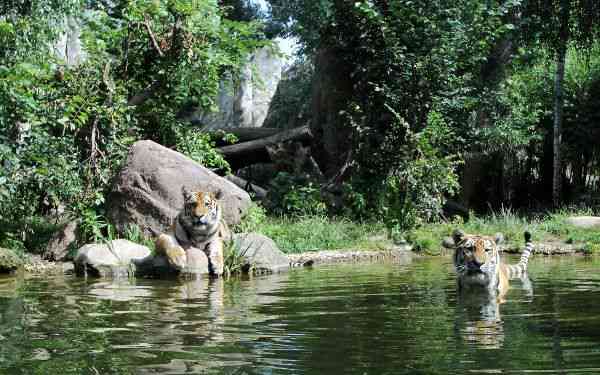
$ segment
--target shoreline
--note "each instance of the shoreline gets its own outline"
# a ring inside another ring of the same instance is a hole
[[[414,252],[411,245],[400,245],[388,249],[372,250],[327,250],[307,251],[299,253],[284,254],[290,259],[290,269],[310,265],[324,265],[341,263],[391,261],[405,262],[413,258],[426,256],[433,257],[448,256],[452,255],[452,249],[441,247],[441,251],[436,254],[425,252]],[[38,256],[33,256],[24,264],[23,269],[26,273],[34,275],[71,273],[74,269],[72,261],[63,262],[59,261],[47,261]],[[534,254],[546,256],[586,256],[582,244],[567,244],[556,242],[548,242],[546,243],[536,243]],[[521,247],[508,245],[500,245],[500,253],[513,255],[521,253]]]
[[[330,264],[356,262],[371,262],[385,260],[398,260],[403,261],[419,254],[412,251],[410,246],[399,247],[377,250],[329,250],[311,251],[289,254],[285,254],[290,260],[292,268],[309,264]]]

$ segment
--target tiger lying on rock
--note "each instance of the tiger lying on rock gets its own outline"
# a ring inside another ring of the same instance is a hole
[[[204,252],[208,258],[210,274],[214,276],[222,276],[224,268],[223,248],[225,241],[229,240],[230,234],[228,227],[222,218],[222,211],[219,200],[222,196],[221,190],[216,193],[203,191],[189,192],[184,187],[182,191],[184,198],[184,208],[178,215],[170,229],[165,233],[161,234],[156,241],[156,253],[165,256],[172,267],[179,271],[183,271],[188,264],[189,257],[195,256],[195,252],[200,251]]]
[[[509,288],[509,280],[515,278],[526,279],[528,260],[534,249],[529,231],[523,232],[526,245],[518,263],[514,265],[508,265],[501,262],[498,245],[502,240],[502,235],[498,234],[495,238],[485,236],[465,234],[462,230],[456,230],[453,234],[455,246],[454,263],[458,279],[458,286],[459,290],[477,288],[483,288],[492,293],[496,293],[498,300],[502,301]]]

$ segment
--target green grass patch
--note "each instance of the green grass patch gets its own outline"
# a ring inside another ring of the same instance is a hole
[[[466,223],[459,222],[453,223],[432,223],[424,225],[408,233],[407,238],[408,242],[413,244],[415,251],[420,251],[430,254],[438,254],[441,249],[440,242],[445,237],[451,236],[454,229],[459,228],[470,234],[479,234],[493,236],[497,233],[503,233],[504,241],[509,247],[517,247],[524,246],[523,233],[526,229],[532,233],[534,242],[558,242],[579,245],[588,254],[600,254],[600,230],[593,228],[579,228],[565,222],[569,216],[581,216],[594,215],[588,210],[560,210],[553,213],[525,216],[508,209],[504,209],[486,216],[474,216]]]
[[[590,211],[565,210],[539,215],[522,215],[509,209],[504,209],[485,216],[473,216],[466,224],[460,221],[454,222],[428,223],[405,234],[404,238],[413,246],[414,251],[436,256],[442,252],[441,242],[445,237],[449,237],[455,229],[459,228],[470,234],[479,234],[492,236],[502,232],[506,246],[517,248],[524,246],[523,233],[526,229],[532,233],[534,242],[575,244],[587,254],[600,254],[600,230],[592,228],[578,228],[565,222],[571,216],[593,215]],[[267,216],[262,208],[253,206],[241,225],[235,229],[239,232],[259,232],[273,239],[283,252],[290,253],[318,250],[338,250],[342,249],[363,250],[373,250],[389,248],[393,245],[387,234],[384,224],[370,222],[366,223],[354,222],[344,218],[332,218],[324,216],[279,217]]]
[[[272,238],[281,250],[286,253],[297,253],[306,251],[325,250],[374,250],[388,248],[393,244],[387,239],[386,230],[382,223],[364,223],[356,222],[343,218],[330,217],[317,215],[313,216],[294,216],[290,217],[278,216],[267,216],[259,206],[253,206],[241,224],[236,228],[236,232],[257,232]]]

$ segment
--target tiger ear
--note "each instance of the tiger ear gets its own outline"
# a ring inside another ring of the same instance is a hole
[[[183,185],[181,189],[183,197],[184,197],[185,202],[187,202],[191,200],[192,198],[192,193],[187,189],[185,185]]]
[[[220,200],[223,196],[223,191],[220,189],[219,189],[214,192],[214,195],[217,200]]]
[[[495,234],[495,243],[498,244],[502,243],[504,240],[504,235],[501,233],[499,232]]]
[[[466,235],[464,231],[460,229],[455,229],[453,232],[452,236],[454,241],[454,244],[457,245],[464,239],[465,235]]]

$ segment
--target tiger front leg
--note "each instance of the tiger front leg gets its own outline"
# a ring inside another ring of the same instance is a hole
[[[211,275],[216,276],[221,276],[224,271],[223,241],[220,239],[209,242],[205,249],[206,256],[208,257],[209,263],[209,271]]]
[[[162,233],[158,238],[155,243],[156,247],[156,253],[160,255],[164,255],[167,259],[169,265],[179,271],[183,270],[187,263],[187,256],[185,251],[179,244],[176,239],[173,235],[166,233]]]

